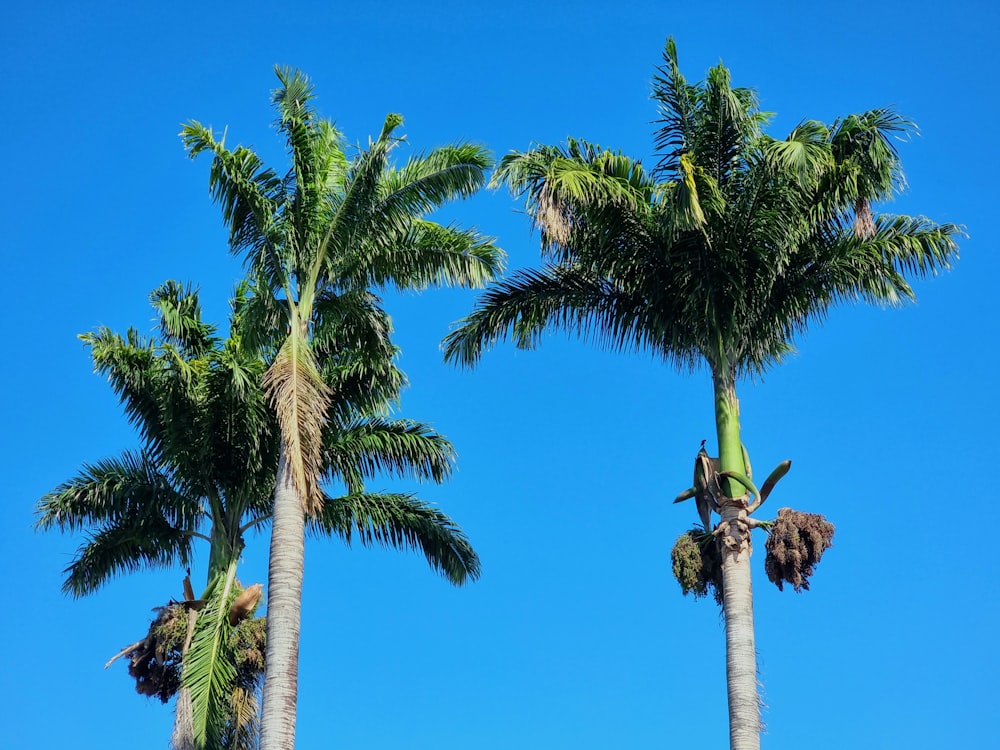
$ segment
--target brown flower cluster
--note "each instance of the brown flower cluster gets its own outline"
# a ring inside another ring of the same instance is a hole
[[[797,593],[809,589],[809,579],[825,550],[831,547],[835,528],[823,516],[782,508],[769,534],[766,545],[765,569],[769,578],[781,591],[785,582],[792,584]]]

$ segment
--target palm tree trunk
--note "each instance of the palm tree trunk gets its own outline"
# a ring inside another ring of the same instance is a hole
[[[196,750],[194,738],[193,711],[190,689],[181,686],[177,694],[175,709],[175,720],[170,744],[171,750]]]
[[[275,489],[269,565],[265,665],[261,727],[261,750],[294,750],[297,703],[297,686],[302,584],[304,567],[304,512],[301,500],[292,480],[291,468],[285,459],[283,445]]]
[[[726,638],[726,664],[730,727],[730,750],[760,750],[760,719],[757,681],[751,574],[749,565],[752,550],[747,510],[747,494],[742,486],[730,479],[722,483],[724,497],[720,497],[721,521],[718,532],[718,542],[723,559],[723,604]],[[746,474],[740,433],[739,407],[735,389],[735,378],[730,372],[714,374],[715,406],[721,470]]]
[[[182,684],[178,691],[175,706],[175,719],[171,739],[171,750],[197,750],[194,736],[193,705],[191,692],[189,688]],[[187,626],[185,640],[182,645],[181,654],[182,670],[186,664],[186,658],[190,648],[197,623],[198,611],[191,608],[187,613]]]

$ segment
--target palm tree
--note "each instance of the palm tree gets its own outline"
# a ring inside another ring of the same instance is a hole
[[[227,341],[201,320],[198,294],[170,281],[150,295],[160,317],[160,340],[148,340],[131,328],[123,338],[104,328],[81,337],[90,347],[97,371],[107,375],[141,437],[143,448],[90,466],[38,502],[38,529],[85,530],[89,534],[68,568],[64,589],[75,597],[93,593],[115,576],[144,569],[192,565],[195,539],[209,543],[207,585],[198,600],[189,592],[183,607],[166,607],[150,632],[174,627],[175,638],[160,638],[151,644],[171,654],[169,665],[159,664],[154,674],[144,660],[136,686],[165,700],[178,694],[173,744],[176,749],[225,747],[229,750],[255,746],[258,723],[256,694],[261,669],[240,661],[250,646],[259,646],[259,621],[247,621],[260,590],[237,598],[236,568],[247,532],[271,519],[273,488],[279,460],[279,431],[261,384],[266,359],[248,345],[247,317],[252,301],[245,286],[237,290]],[[377,473],[440,480],[448,475],[454,458],[451,444],[423,424],[351,410],[348,388],[334,400],[348,417],[340,428],[323,433],[322,463],[326,479],[339,480],[349,491],[339,498],[323,494],[316,532],[370,544],[422,550],[432,566],[451,578],[478,573],[478,559],[460,530],[443,513],[410,495],[366,492],[364,482]],[[147,638],[123,650],[145,659],[151,641]],[[346,387],[358,377],[342,373],[338,381]]]
[[[518,272],[485,292],[474,311],[444,340],[446,360],[472,366],[488,346],[510,337],[519,348],[533,348],[546,328],[572,331],[611,350],[647,350],[683,371],[707,365],[713,380],[718,459],[707,459],[703,516],[718,512],[722,522],[712,531],[722,557],[731,745],[739,749],[759,747],[759,719],[749,561],[754,512],[767,494],[753,483],[741,439],[737,383],[748,376],[760,376],[792,350],[793,338],[838,303],[856,300],[893,306],[915,297],[906,277],[925,277],[947,268],[956,257],[959,227],[915,217],[872,214],[871,204],[888,199],[904,185],[894,139],[907,134],[913,126],[889,108],[844,117],[829,125],[813,120],[803,121],[782,141],[763,133],[767,120],[752,89],[731,87],[729,70],[721,64],[709,70],[705,81],[691,84],[680,73],[674,41],[669,39],[651,91],[660,111],[655,136],[656,165],[650,173],[637,161],[578,139],[505,156],[492,181],[526,197],[528,210],[540,232],[544,266]],[[766,489],[788,468],[781,466]],[[699,495],[697,486],[680,498]]]
[[[242,146],[229,150],[211,129],[192,121],[180,133],[191,157],[210,151],[213,157],[209,187],[229,227],[231,251],[243,256],[257,287],[254,331],[276,345],[277,354],[265,374],[266,388],[279,420],[282,447],[276,482],[269,576],[267,659],[262,718],[262,749],[293,748],[297,694],[297,667],[306,517],[317,518],[323,506],[320,487],[324,425],[341,426],[345,416],[332,398],[341,385],[331,386],[321,371],[325,360],[342,377],[366,382],[377,404],[399,389],[388,366],[394,353],[380,299],[371,290],[385,287],[418,288],[439,284],[479,286],[493,278],[502,265],[502,252],[477,232],[431,222],[424,217],[450,200],[467,197],[481,187],[492,161],[482,148],[466,143],[436,149],[397,168],[388,162],[392,149],[403,139],[395,134],[402,122],[400,115],[389,114],[378,137],[350,158],[343,138],[330,121],[320,119],[310,104],[314,89],[303,73],[276,68],[280,86],[271,97],[278,113],[277,129],[284,137],[292,164],[284,176],[267,167],[253,151]],[[470,571],[458,567],[449,572],[454,583],[465,581]]]

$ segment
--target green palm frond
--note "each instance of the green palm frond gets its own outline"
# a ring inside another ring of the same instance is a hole
[[[175,281],[168,281],[151,293],[150,300],[154,308],[160,313],[160,328],[162,340],[171,344],[179,350],[184,358],[196,358],[204,356],[219,340],[215,337],[216,327],[202,321],[200,302],[197,292],[190,285],[185,286]]]
[[[93,332],[80,335],[80,339],[90,348],[95,371],[107,377],[115,393],[119,396],[130,424],[140,429],[144,436],[152,440],[159,431],[160,423],[157,382],[157,375],[160,369],[152,342],[142,337],[133,329],[129,329],[124,338],[104,326]]]
[[[381,179],[388,165],[389,154],[400,140],[394,133],[402,124],[402,115],[390,114],[386,118],[378,138],[370,142],[369,147],[356,157],[348,171],[331,215],[327,217],[324,235],[316,250],[316,259],[311,267],[302,268],[306,287],[300,292],[310,296],[331,285],[336,285],[345,274],[345,265],[357,262],[351,257],[371,243],[362,242],[355,244],[358,239],[364,240],[382,219],[374,212],[378,202]]]
[[[190,690],[195,742],[198,747],[216,747],[225,733],[232,712],[231,699],[237,674],[234,656],[229,645],[231,627],[228,621],[229,608],[236,594],[235,585],[236,562],[234,559],[221,576],[210,585],[205,608],[199,613],[191,646],[185,657],[181,680],[181,685]]]
[[[679,367],[691,367],[698,352],[685,339],[688,329],[678,324],[671,325],[668,318],[663,326],[649,305],[647,298],[618,287],[607,278],[569,266],[544,266],[539,269],[525,269],[515,272],[506,280],[493,284],[482,296],[476,310],[458,323],[458,327],[444,337],[443,346],[445,360],[470,366],[476,362],[485,350],[509,337],[519,349],[531,349],[538,345],[544,332],[550,330],[570,332],[613,350],[631,351],[649,348],[676,362]]]
[[[398,232],[405,232],[410,218],[432,212],[447,202],[468,197],[474,194],[485,184],[487,171],[492,165],[492,158],[486,149],[476,144],[461,143],[435,149],[428,154],[410,158],[401,169],[390,168],[382,176],[379,187],[379,199],[374,208],[377,216]]]
[[[154,514],[142,514],[115,519],[91,534],[75,553],[72,563],[63,571],[68,575],[63,584],[63,591],[76,597],[91,594],[115,577],[144,570],[188,565],[191,558],[193,536],[191,532],[172,526],[164,517]]]
[[[117,458],[104,460],[92,465],[87,464],[78,475],[46,495],[38,502],[36,528],[41,531],[56,528],[65,531],[74,531],[91,525],[127,519],[160,518],[168,524],[189,532],[195,529],[200,518],[201,509],[198,501],[179,493],[174,487],[170,479],[147,454],[126,452]]]
[[[284,259],[279,252],[281,246],[277,212],[284,199],[285,188],[282,179],[272,170],[266,167],[253,151],[244,147],[228,150],[222,141],[217,140],[212,130],[194,120],[183,126],[180,134],[189,156],[193,159],[205,151],[213,154],[209,185],[211,196],[221,207],[227,225],[230,231],[230,249],[235,254],[244,254],[248,267],[268,280],[273,288],[283,288],[285,284]]]
[[[313,332],[312,345],[319,359],[323,362],[345,356],[361,356],[371,360],[388,361],[396,357],[397,349],[391,344],[392,323],[379,298],[363,286],[340,291],[324,290],[317,295],[313,307]]]
[[[505,255],[494,243],[493,238],[487,237],[474,230],[411,219],[403,233],[391,244],[375,243],[365,257],[365,262],[345,278],[352,285],[381,287],[394,286],[400,289],[421,289],[432,286],[461,286],[469,288],[480,288],[501,273],[504,266]]]
[[[680,71],[675,41],[672,37],[667,40],[663,55],[663,65],[658,68],[652,82],[652,97],[657,104],[659,118],[656,120],[657,128],[654,139],[656,150],[661,156],[656,169],[656,175],[676,172],[680,155],[690,150],[697,137],[698,88],[689,84]]]
[[[801,123],[782,141],[765,136],[760,143],[760,158],[773,165],[770,171],[774,174],[792,176],[802,189],[807,191],[815,189],[819,181],[834,165],[833,156],[829,148],[829,131],[826,125],[818,121],[808,120]]]
[[[325,475],[330,478],[343,478],[352,487],[362,487],[364,479],[380,475],[427,480],[439,483],[445,481],[453,469],[456,456],[453,444],[424,424],[410,420],[369,417],[355,421],[341,430],[328,432],[324,441],[324,453]]]
[[[461,530],[446,514],[410,495],[394,493],[357,493],[334,499],[326,498],[321,512],[313,519],[311,528],[318,533],[340,536],[348,545],[355,537],[365,546],[379,545],[385,547],[421,550],[432,568],[456,585],[477,580],[480,574],[479,559]]]

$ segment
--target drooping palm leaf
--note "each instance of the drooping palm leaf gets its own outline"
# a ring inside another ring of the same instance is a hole
[[[394,548],[421,550],[431,567],[457,586],[478,579],[480,572],[479,559],[461,529],[444,513],[411,495],[398,493],[356,493],[337,498],[325,498],[321,511],[310,524],[317,533],[340,536],[349,545],[355,537],[365,546],[377,545]]]
[[[226,726],[232,712],[231,699],[237,671],[232,654],[227,653],[230,627],[228,620],[229,609],[236,592],[234,588],[237,561],[234,559],[220,576],[208,587],[206,607],[199,613],[193,640],[185,658],[181,684],[190,691],[192,702],[192,716],[194,739],[198,747],[217,747],[226,731]]]
[[[322,468],[321,446],[330,393],[318,370],[307,339],[294,331],[288,338],[264,376],[263,385],[269,395],[281,428],[283,453],[291,468],[293,480],[304,504],[303,510],[308,513],[315,512],[322,500],[317,480]]]

